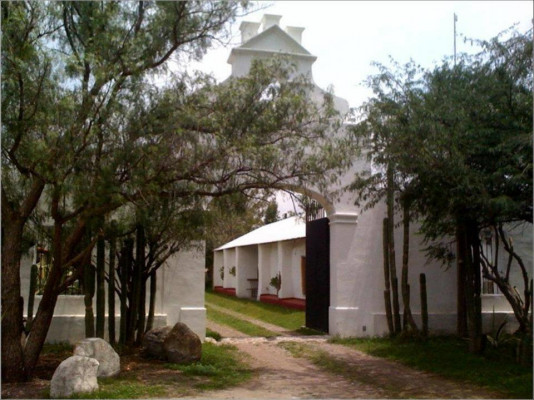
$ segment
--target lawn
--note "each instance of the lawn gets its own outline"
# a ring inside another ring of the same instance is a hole
[[[232,310],[246,315],[253,318],[275,325],[279,326],[288,330],[296,330],[302,327],[305,323],[305,312],[286,308],[271,304],[263,303],[257,301],[245,299],[240,299],[206,291],[206,301]]]
[[[206,305],[207,313],[208,318],[213,321],[217,323],[229,326],[236,330],[250,336],[260,337],[258,336],[269,337],[273,337],[278,335],[274,332],[254,324],[217,310],[215,310]]]
[[[533,393],[532,378],[533,380],[532,367],[527,367],[517,364],[510,355],[509,349],[486,349],[485,356],[476,356],[467,352],[467,343],[463,340],[453,337],[433,337],[426,341],[412,341],[394,340],[387,338],[374,338],[332,339],[331,342],[351,347],[374,356],[395,360],[414,368],[435,373],[448,378],[469,382],[508,394],[512,398],[520,398],[531,399]]]

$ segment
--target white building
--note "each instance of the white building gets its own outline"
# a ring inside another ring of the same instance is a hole
[[[293,217],[263,226],[224,245],[214,250],[214,288],[219,291],[234,294],[238,297],[251,298],[258,300],[267,300],[272,297],[264,295],[276,295],[282,299],[305,299],[305,290],[304,283],[306,246],[305,239],[305,223],[300,217]],[[280,274],[282,284],[279,292],[269,283]]]
[[[329,201],[327,194],[305,188],[303,192],[319,202],[326,211],[329,222],[329,281],[324,285],[329,285],[328,330],[330,334],[345,336],[381,335],[387,333],[387,325],[384,303],[384,282],[382,240],[382,224],[387,212],[383,203],[367,211],[363,211],[354,205],[354,193],[346,193],[336,201]],[[290,257],[290,252],[284,248],[284,242],[278,241],[276,245],[250,242],[247,246],[238,244],[249,235],[240,238],[221,247],[215,251],[214,283],[228,289],[234,289],[238,297],[251,297],[249,279],[258,279],[258,297],[264,290],[266,280],[277,272],[290,276],[282,270],[294,262],[285,264],[283,260]],[[241,23],[242,44],[232,50],[228,61],[232,66],[232,76],[244,76],[249,70],[253,59],[267,58],[281,54],[288,56],[297,65],[297,73],[306,75],[313,81],[312,66],[317,58],[309,53],[301,44],[304,28],[280,26],[281,16],[265,15],[261,23],[245,22]],[[454,333],[456,329],[457,289],[457,273],[455,268],[445,269],[436,263],[428,263],[422,249],[421,238],[417,233],[417,227],[412,226],[410,240],[409,275],[411,308],[415,318],[420,323],[420,306],[419,273],[426,273],[428,299],[429,327],[433,333],[442,332]],[[490,329],[491,322],[507,316],[511,323],[514,319],[511,310],[503,295],[498,294],[483,294],[482,303],[485,330]],[[522,249],[528,269],[532,270],[532,226],[528,225],[512,231],[516,247]],[[354,162],[352,170],[342,176],[340,186],[328,188],[334,190],[350,182],[355,172],[372,168],[367,161],[362,158]],[[402,229],[397,229],[395,233],[397,272],[399,282],[402,251]],[[345,100],[335,97],[335,107],[344,115],[350,108]],[[281,297],[295,294],[295,287],[288,278],[289,288],[284,288],[285,281],[282,277]],[[316,85],[311,99],[320,98],[322,90]],[[236,268],[235,276],[229,276],[228,266]],[[220,267],[224,267],[224,280],[219,275]],[[511,280],[519,282],[519,276],[512,276]]]

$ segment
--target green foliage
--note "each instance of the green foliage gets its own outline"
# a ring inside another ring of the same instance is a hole
[[[278,205],[276,201],[275,200],[270,202],[269,203],[265,211],[265,212],[263,220],[264,224],[268,224],[276,222],[279,220],[278,209]]]
[[[269,283],[269,285],[276,289],[277,293],[277,297],[281,288],[282,282],[281,273],[279,272],[273,277],[272,277]]]
[[[448,378],[474,383],[506,394],[513,398],[532,398],[532,368],[518,365],[512,357],[504,352],[496,351],[489,352],[484,356],[479,356],[468,353],[466,342],[461,339],[449,337],[432,337],[424,341],[408,341],[382,338],[364,339],[333,339],[332,342],[348,346],[375,356],[394,360],[418,369],[435,373]]]

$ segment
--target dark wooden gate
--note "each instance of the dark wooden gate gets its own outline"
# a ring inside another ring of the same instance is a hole
[[[330,262],[329,222],[328,218],[322,218],[306,223],[306,265],[305,269],[306,283],[306,327],[314,329],[328,333],[328,327],[329,323],[328,316],[330,301]]]

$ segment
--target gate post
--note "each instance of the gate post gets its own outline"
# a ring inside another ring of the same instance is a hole
[[[355,244],[354,242],[357,224],[358,214],[355,212],[337,212],[328,216],[330,223],[330,296],[329,319],[329,332],[331,335],[350,336],[357,336],[359,323],[359,307],[355,306],[354,301],[355,276],[354,263],[350,254],[352,249]]]

